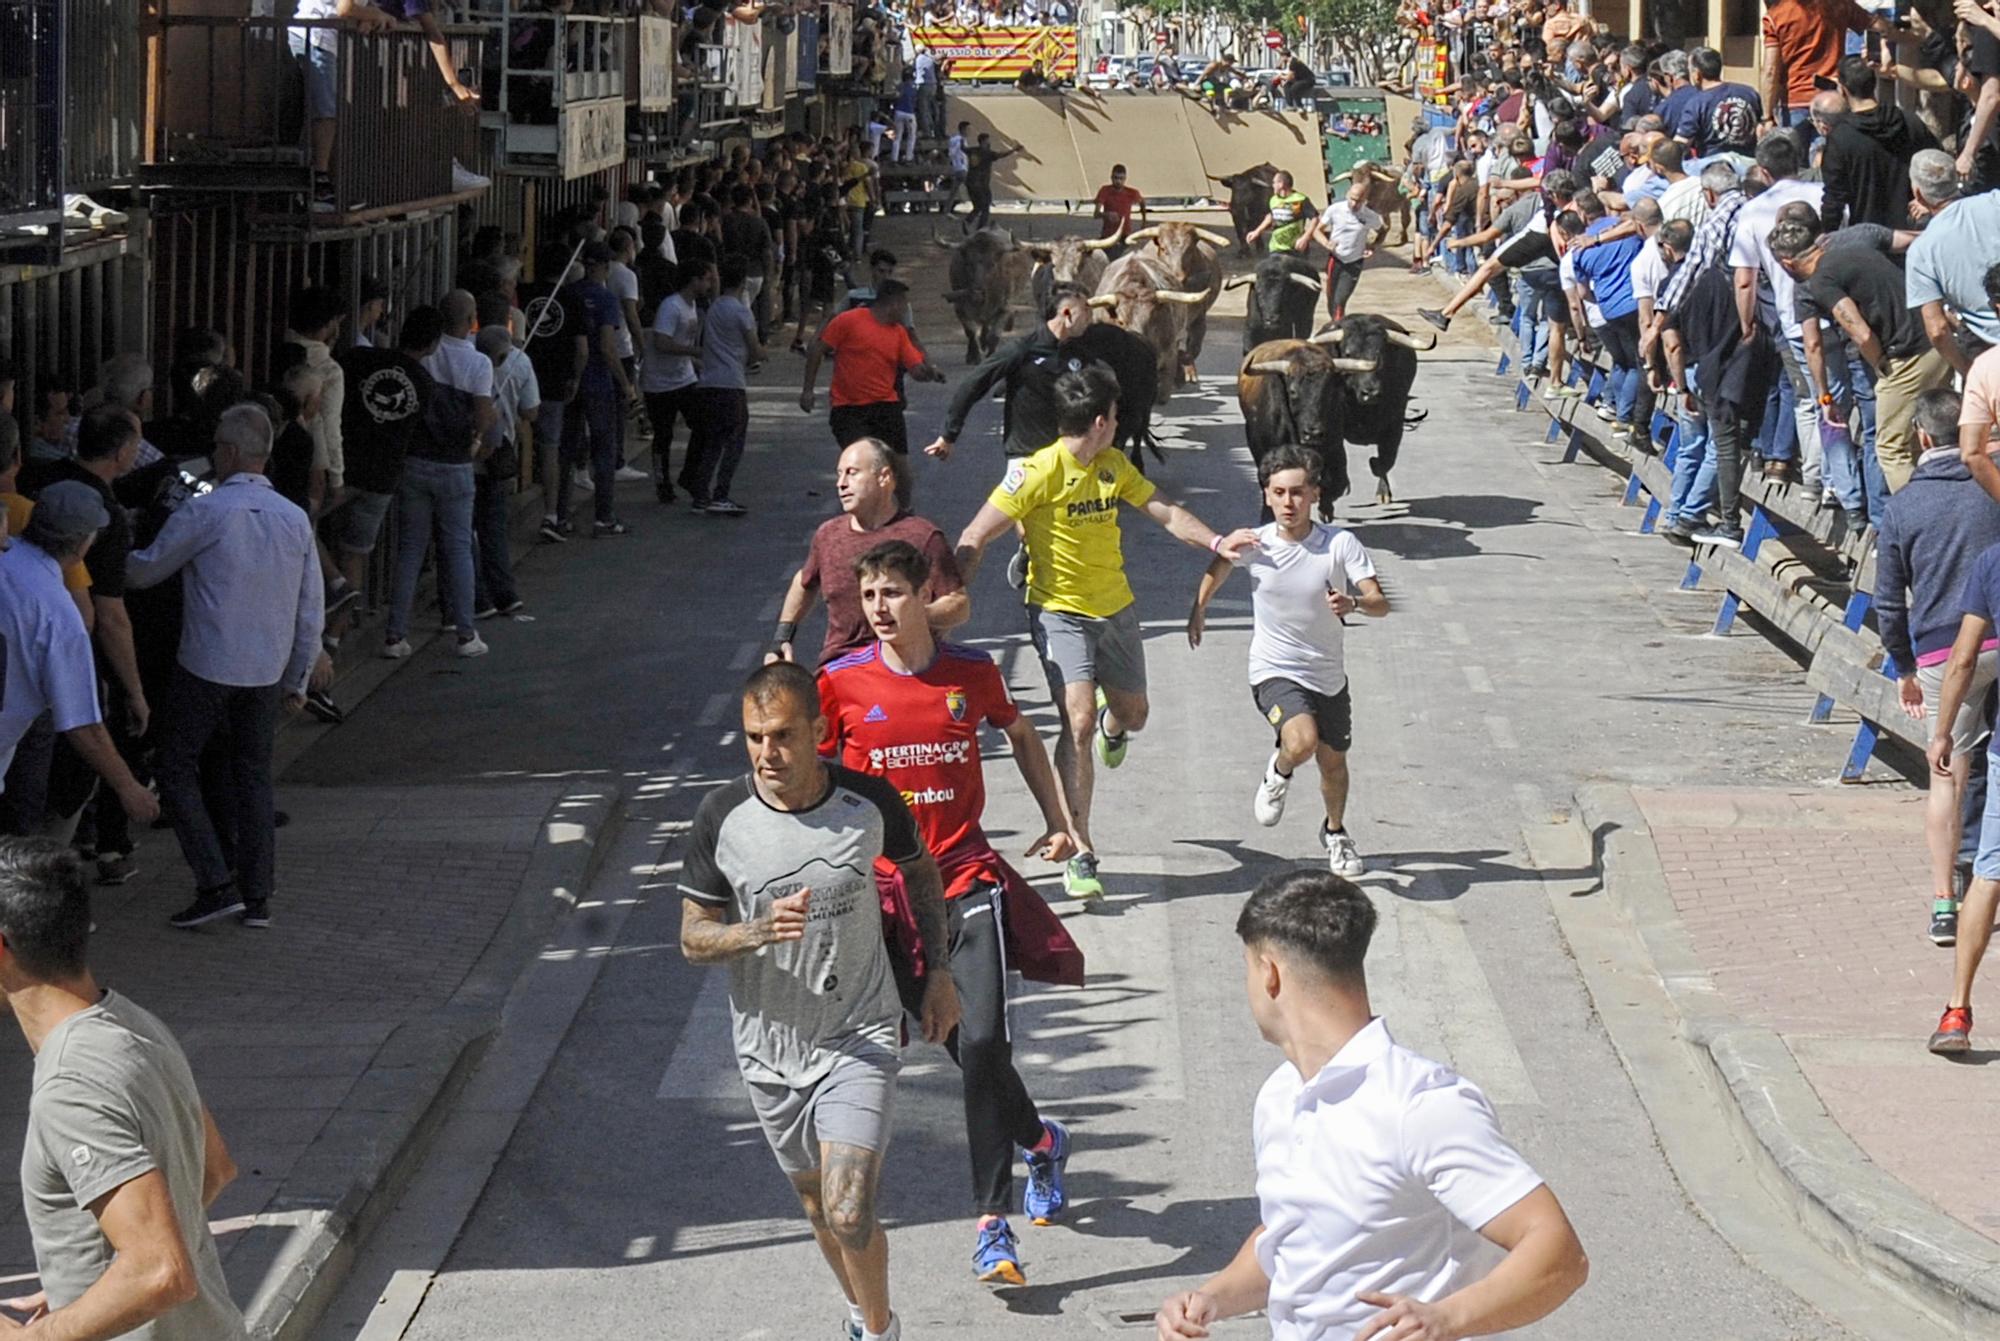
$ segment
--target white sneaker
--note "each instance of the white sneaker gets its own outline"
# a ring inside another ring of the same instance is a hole
[[[398,660],[410,657],[413,652],[413,647],[408,638],[386,643],[382,648],[380,655],[385,659]]]
[[[627,465],[618,468],[614,477],[618,482],[643,482],[648,481],[652,478],[647,471]]]
[[[459,640],[455,646],[453,654],[461,658],[470,658],[484,655],[490,650],[488,645],[475,633],[471,638]]]
[[[1321,839],[1328,853],[1330,870],[1336,875],[1352,878],[1364,873],[1365,868],[1354,840],[1344,831],[1330,832],[1322,822]]]
[[[1274,751],[1253,800],[1253,815],[1259,824],[1266,827],[1276,826],[1282,817],[1290,781],[1276,771],[1277,755]]]
[[[588,494],[594,493],[594,484],[591,479],[589,472],[578,467],[572,471],[572,491]]]
[[[452,188],[454,192],[461,192],[487,188],[493,183],[491,177],[469,170],[454,157],[452,164]]]
[[[129,214],[99,204],[86,195],[79,193],[71,193],[64,196],[66,213],[86,220],[91,226],[107,228],[122,226],[129,222]]]

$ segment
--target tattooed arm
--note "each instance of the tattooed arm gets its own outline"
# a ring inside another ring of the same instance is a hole
[[[959,1022],[960,1004],[949,970],[949,937],[941,877],[933,857],[924,852],[910,862],[898,863],[927,955],[926,989],[922,1005],[921,1020],[925,1041],[942,1044]]]
[[[811,889],[802,889],[795,894],[774,900],[768,910],[748,922],[729,923],[724,920],[724,909],[684,897],[680,943],[684,957],[693,964],[719,963],[776,942],[802,939]]]

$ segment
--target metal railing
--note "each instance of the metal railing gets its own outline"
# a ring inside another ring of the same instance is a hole
[[[331,79],[335,128],[330,174],[339,209],[347,212],[428,201],[452,194],[452,160],[471,162],[477,135],[476,104],[460,104],[451,96],[428,43],[420,32],[362,34],[339,22],[171,16],[162,19],[161,84],[149,175],[157,184],[308,193],[311,187],[312,81]],[[476,88],[482,63],[483,30],[453,31],[447,37],[459,81]]]
[[[131,183],[137,173],[143,149],[145,53],[140,0],[63,0],[65,86],[62,143],[65,190],[80,192]]]
[[[60,218],[62,210],[62,89],[61,66],[63,11],[61,0],[0,0],[0,229],[50,223]]]

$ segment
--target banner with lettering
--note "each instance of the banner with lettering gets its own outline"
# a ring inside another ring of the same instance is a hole
[[[994,28],[951,26],[934,26],[911,29],[911,37],[918,50],[929,50],[941,65],[948,62],[947,77],[958,81],[1012,81],[1038,63],[1046,76],[1074,81],[1077,75],[1078,30],[1074,27],[1035,26]]]

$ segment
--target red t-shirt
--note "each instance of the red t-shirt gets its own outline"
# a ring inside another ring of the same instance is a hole
[[[1094,204],[1103,214],[1101,237],[1110,237],[1124,229],[1129,230],[1132,212],[1145,200],[1142,194],[1132,187],[1106,184],[1097,193]]]
[[[865,306],[839,314],[827,325],[820,339],[835,353],[835,363],[831,386],[831,405],[838,407],[896,402],[896,373],[922,363],[922,357],[902,323],[883,324]]]
[[[940,642],[931,665],[917,674],[901,674],[883,664],[879,641],[829,663],[818,673],[822,708],[831,730],[827,746],[849,768],[884,778],[901,793],[943,874],[947,897],[958,897],[978,882],[1001,883],[1000,863],[980,827],[985,794],[978,734],[982,722],[1004,730],[1020,717],[993,658],[981,650]]]
[[[871,531],[858,531],[845,513],[825,521],[815,533],[800,577],[807,591],[818,589],[827,607],[827,628],[819,660],[821,666],[848,652],[875,641],[873,631],[860,607],[858,582],[852,569],[856,559],[877,545],[892,540],[904,540],[922,552],[931,565],[932,599],[962,591],[963,585],[952,550],[938,527],[928,520],[903,511],[881,527]]]

